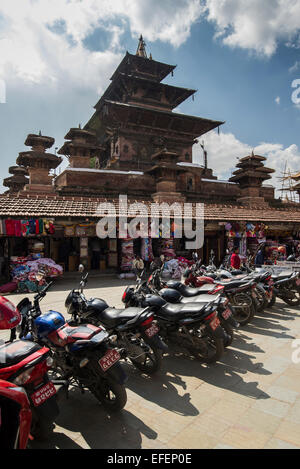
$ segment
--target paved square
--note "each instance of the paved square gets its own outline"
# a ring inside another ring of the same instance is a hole
[[[138,448],[152,449],[195,448],[266,448],[271,449],[300,448],[300,364],[292,362],[292,341],[300,336],[300,319],[298,307],[291,308],[278,299],[275,307],[257,315],[252,323],[238,331],[231,347],[227,349],[221,361],[211,366],[201,365],[195,360],[171,351],[164,357],[162,370],[151,378],[141,374],[129,364],[125,366],[129,379],[127,385],[128,401],[124,410],[118,415],[108,415],[89,392],[83,394],[72,388],[68,399],[62,405],[53,437],[44,444],[33,443],[36,448],[95,448],[133,449]],[[104,298],[110,306],[122,307],[121,296],[125,286],[131,282],[110,277],[90,278],[85,293],[88,298],[94,296]],[[58,280],[41,303],[42,310],[54,309],[65,314],[64,302],[69,290],[77,286],[78,279]],[[9,299],[16,304],[25,295],[10,295]],[[0,331],[0,339],[6,339],[9,333]]]

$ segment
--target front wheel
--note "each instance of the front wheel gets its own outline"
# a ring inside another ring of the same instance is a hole
[[[294,298],[282,298],[285,302],[287,304],[290,306],[298,306],[300,303],[300,292],[298,291],[293,291],[290,293],[294,293]]]

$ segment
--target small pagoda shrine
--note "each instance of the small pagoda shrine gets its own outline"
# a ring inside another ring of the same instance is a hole
[[[177,165],[178,157],[177,153],[169,151],[165,148],[151,156],[151,160],[155,163],[150,169],[145,171],[153,176],[156,182],[156,192],[152,196],[153,200],[158,203],[163,202],[185,202],[185,197],[177,189],[177,181],[179,173],[186,172],[184,168]]]
[[[67,140],[57,153],[64,155],[68,158],[70,168],[100,168],[100,157],[104,149],[101,145],[97,144],[96,132],[81,129],[80,124],[78,128],[71,128],[64,138]]]
[[[264,156],[255,155],[252,151],[251,155],[241,158],[236,166],[240,168],[233,172],[233,176],[228,181],[238,183],[241,189],[241,194],[238,200],[244,205],[260,205],[265,203],[264,197],[262,195],[262,186],[263,182],[272,178],[271,173],[275,173],[275,170],[270,168],[265,167],[263,162],[267,160]]]
[[[3,180],[3,186],[7,187],[9,188],[8,192],[11,194],[16,194],[20,191],[24,189],[25,185],[27,185],[29,181],[28,177],[28,173],[26,169],[24,167],[16,166],[11,166],[9,169],[9,173],[13,175]]]
[[[55,141],[53,137],[43,136],[40,131],[39,135],[33,134],[29,134],[25,142],[25,145],[31,147],[31,151],[20,152],[17,160],[17,164],[25,168],[29,175],[29,183],[24,188],[25,191],[38,192],[36,193],[54,192],[54,187],[52,183],[53,179],[53,176],[49,175],[49,171],[58,167],[62,161],[62,158],[57,156],[54,154],[46,153],[46,150],[52,147]]]

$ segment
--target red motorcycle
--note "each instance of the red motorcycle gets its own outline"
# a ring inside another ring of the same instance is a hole
[[[28,397],[32,414],[31,433],[33,438],[40,439],[47,438],[51,432],[54,426],[54,422],[59,413],[57,402],[57,392],[66,391],[67,385],[62,381],[56,381],[54,382],[49,379],[48,372],[52,365],[53,361],[50,355],[50,350],[35,343],[30,341],[14,340],[14,335],[11,335],[11,341],[0,346],[0,379],[11,382],[12,384],[24,389]],[[19,310],[8,299],[0,296],[0,329],[11,329],[13,332],[21,320],[21,316]]]
[[[32,419],[32,414],[28,397],[24,389],[4,380],[0,380],[0,449],[26,449],[30,434]]]

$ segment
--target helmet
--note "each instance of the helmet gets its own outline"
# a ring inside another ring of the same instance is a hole
[[[296,259],[295,255],[290,255],[287,257],[287,261],[295,262],[296,260]]]
[[[16,327],[21,321],[21,317],[20,313],[13,303],[6,298],[2,296],[0,296],[0,330],[8,329],[12,329]]]

